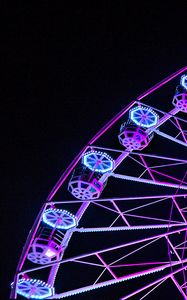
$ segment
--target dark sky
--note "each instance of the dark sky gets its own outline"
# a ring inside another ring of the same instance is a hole
[[[6,290],[13,277],[20,254],[27,235],[42,204],[61,173],[90,138],[116,113],[142,92],[171,73],[176,71],[187,64],[186,19],[186,12],[184,7],[169,2],[158,5],[156,1],[142,2],[136,5],[134,1],[84,1],[61,1],[56,4],[46,1],[41,1],[35,6],[30,2],[26,1],[10,7],[7,3],[1,6],[6,20],[3,27],[4,31],[1,48],[3,67],[3,79],[1,87],[2,96],[1,103],[3,136],[1,140],[5,153],[3,157],[2,188],[5,193],[1,201],[5,219],[4,230],[6,257],[3,274]]]

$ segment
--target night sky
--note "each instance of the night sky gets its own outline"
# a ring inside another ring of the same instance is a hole
[[[6,294],[3,299],[8,299],[9,289],[9,284],[12,280],[21,251],[30,229],[41,206],[62,172],[81,149],[88,141],[109,119],[137,96],[170,74],[187,65],[186,18],[186,8],[179,5],[167,3],[158,4],[152,1],[137,4],[133,1],[86,1],[62,1],[57,4],[41,1],[35,6],[30,2],[26,1],[18,4],[14,3],[12,7],[4,3],[3,10],[6,20],[3,27],[4,31],[1,48],[2,60],[4,65],[1,89],[2,95],[1,99],[2,125],[3,136],[1,140],[4,151],[2,166],[2,189],[5,193],[1,201],[4,219],[3,230],[4,239],[3,246],[5,253],[2,257],[3,266],[1,278]]]

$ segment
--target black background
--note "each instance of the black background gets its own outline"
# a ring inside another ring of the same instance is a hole
[[[61,173],[90,138],[116,113],[138,95],[169,74],[178,70],[187,64],[186,55],[187,51],[186,32],[186,14],[185,7],[167,2],[159,5],[154,1],[136,3],[131,1],[63,1],[56,4],[52,2],[41,1],[35,6],[30,2],[25,1],[10,7],[7,3],[3,5],[2,9],[5,19],[1,49],[3,63],[1,93],[2,131],[1,144],[4,151],[2,158],[2,189],[5,193],[1,200],[4,221],[3,228],[4,241],[2,247],[5,253],[2,257],[4,267],[2,271],[1,282],[5,281],[4,286],[6,295],[4,299],[8,299],[9,285],[12,280],[21,251],[27,235],[42,204]]]

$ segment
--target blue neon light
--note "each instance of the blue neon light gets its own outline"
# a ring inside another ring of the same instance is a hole
[[[44,299],[53,295],[54,295],[54,288],[52,287],[48,284],[40,280],[34,279],[19,279],[17,285],[17,291],[16,289],[17,294],[18,294],[26,298],[31,299],[29,298],[36,299]],[[10,284],[13,285],[13,284],[14,283]]]
[[[180,84],[187,90],[187,75],[182,75],[184,76],[181,76]]]
[[[57,209],[51,209],[53,208],[46,210],[43,215],[43,222],[50,226],[54,228],[67,230],[76,226],[77,224],[77,220],[75,216],[69,212],[65,210]]]
[[[114,166],[114,161],[107,153],[98,151],[92,151],[88,152],[83,156],[82,163],[91,170],[96,172],[105,173],[112,170]]]
[[[151,127],[157,124],[159,118],[157,114],[150,108],[148,107],[144,107],[138,106],[129,111],[129,116],[130,118],[136,125],[147,128]]]

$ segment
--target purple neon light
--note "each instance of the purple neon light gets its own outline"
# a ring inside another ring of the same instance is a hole
[[[49,247],[49,250],[48,248],[45,254],[46,256],[50,258],[56,255],[56,252],[52,251]]]
[[[76,158],[69,167],[64,173],[61,177],[57,184],[52,191],[48,198],[49,202],[76,165],[82,155],[86,152],[88,147],[86,146]],[[156,173],[164,176],[171,180],[175,180],[180,184],[180,180],[170,175],[164,174],[163,172],[159,172],[152,169],[142,156],[141,158],[142,162],[150,176],[153,182],[156,182],[155,175]],[[150,94],[175,77],[180,74],[185,70],[187,70],[187,67],[182,69],[163,80],[163,81],[147,91],[142,95],[138,97],[138,100],[143,99],[146,95]],[[91,141],[90,145],[109,129],[130,107],[119,113],[116,117],[109,122]],[[162,277],[162,280],[172,279],[174,283],[184,297],[186,297],[186,292],[182,291],[181,283],[180,283],[175,279],[174,274],[178,272],[176,270],[175,273],[169,274],[169,276]],[[97,256],[106,268],[111,274],[114,278],[114,283],[119,282],[116,276],[109,265],[102,259],[101,255],[97,252]],[[124,215],[122,211],[116,209],[116,213],[118,213],[121,218],[126,222],[127,227],[131,228],[132,227],[127,218],[129,215],[133,216],[133,214],[128,214],[128,213]],[[181,208],[174,199],[174,204],[177,208],[183,220],[184,224],[186,219],[184,215],[185,208]],[[84,288],[77,289],[75,293],[73,291],[65,296],[72,294],[76,294],[91,289],[86,287]],[[135,278],[147,274],[149,274],[148,270],[143,274],[141,271],[139,276],[137,272],[137,274],[132,275],[128,278]],[[182,268],[178,269],[184,273],[184,271],[186,260],[182,256]],[[26,255],[24,254],[19,264],[19,271],[22,268]],[[96,288],[108,285],[113,283],[104,282],[100,284],[96,284]],[[62,298],[66,295],[64,293],[51,297],[54,298]],[[36,223],[35,229],[31,231],[32,235],[35,235],[39,223]],[[29,245],[31,245],[32,239],[30,239],[27,244],[27,248],[24,253],[28,252]],[[80,211],[82,210],[81,217],[85,211],[82,203]],[[12,291],[12,294],[16,295],[14,291],[16,286],[14,283]],[[19,282],[18,280],[19,272],[15,277],[15,282]],[[162,267],[156,268],[155,267],[155,271],[161,271]],[[40,214],[37,222],[41,221],[42,214]],[[176,251],[175,247],[172,243],[171,246],[174,252]],[[179,129],[184,137],[184,132],[182,128]],[[174,234],[174,231],[168,233],[167,235]],[[52,263],[51,266],[59,265],[58,264]],[[162,237],[162,235],[158,235],[158,239]],[[175,232],[182,232],[180,229]],[[122,299],[127,299],[130,297],[126,297]],[[130,104],[131,108],[134,104]],[[150,197],[150,199],[154,199],[154,197]],[[159,280],[156,284],[160,284]],[[134,214],[135,217],[138,214]],[[150,273],[154,270],[152,269]],[[183,284],[184,288],[186,286]],[[149,286],[147,284],[146,288]]]
[[[62,175],[50,193],[47,198],[47,201],[50,201],[66,179],[72,171],[78,162],[80,158],[89,146],[85,146],[75,158]],[[88,145],[92,145],[96,140],[98,140],[101,135],[102,135],[125,114],[125,112],[129,110],[135,103],[135,101],[131,103],[110,120],[93,138],[88,142]],[[187,66],[182,68],[176,72],[167,77],[157,84],[152,87],[142,94],[135,99],[139,101],[141,100],[166,84],[174,78],[176,77],[187,70]]]

